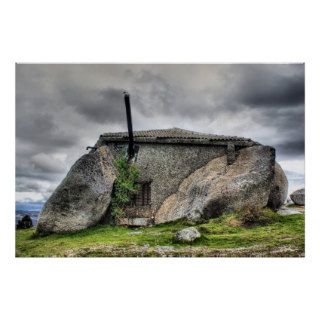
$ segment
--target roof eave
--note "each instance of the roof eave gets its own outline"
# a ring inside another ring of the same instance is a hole
[[[225,146],[232,142],[236,146],[241,146],[246,147],[256,145],[258,145],[258,143],[251,140],[243,140],[227,139],[219,140],[211,139],[213,140],[207,139],[203,139],[181,138],[172,138],[142,137],[137,137],[133,139],[137,143],[165,144],[172,144],[195,145],[221,145]],[[127,137],[108,137],[100,136],[100,142],[107,143],[126,143],[129,141]]]

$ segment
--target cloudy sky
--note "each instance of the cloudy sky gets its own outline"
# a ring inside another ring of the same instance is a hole
[[[126,130],[126,120],[122,93],[123,89],[129,90],[131,97],[133,124],[135,130],[177,127],[197,131],[218,134],[243,136],[276,148],[277,160],[286,172],[289,179],[289,191],[304,186],[304,64],[250,65],[104,65],[69,65],[17,64],[16,69],[16,196],[17,208],[38,209],[66,174],[71,165],[86,151],[86,146],[93,146],[101,133]]]

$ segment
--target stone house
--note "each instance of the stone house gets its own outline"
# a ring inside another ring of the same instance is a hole
[[[137,226],[142,226],[172,221],[184,217],[192,219],[212,217],[227,211],[238,210],[249,205],[259,207],[267,206],[278,207],[286,200],[288,183],[281,167],[275,163],[275,148],[261,145],[249,139],[238,137],[199,133],[177,128],[168,129],[139,131],[133,132],[134,144],[134,156],[132,160],[138,168],[141,187],[132,204],[126,209],[126,216],[118,220],[118,224]],[[110,208],[113,186],[117,173],[113,162],[128,149],[128,132],[102,134],[91,151],[80,158],[72,167],[66,177],[50,197],[41,212],[37,230],[41,234],[76,231],[101,223],[109,223],[111,214]]]
[[[130,218],[121,219],[123,224],[145,224],[150,223],[154,218],[155,213],[167,197],[176,192],[181,182],[193,172],[207,164],[211,160],[226,155],[228,163],[231,164],[235,161],[236,154],[241,148],[257,145],[257,143],[249,139],[238,137],[208,134],[203,134],[178,128],[170,129],[138,131],[133,133],[134,137],[135,154],[133,160],[139,171],[141,188],[132,207],[127,209]],[[120,132],[118,133],[106,133],[101,135],[95,147],[96,148],[107,146],[115,159],[122,153],[126,152],[128,145],[128,132]]]

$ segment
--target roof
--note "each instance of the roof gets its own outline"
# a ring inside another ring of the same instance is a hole
[[[186,144],[195,144],[224,145],[232,142],[236,144],[245,146],[258,144],[250,139],[234,136],[229,136],[210,134],[201,133],[178,128],[171,128],[169,129],[148,130],[142,131],[134,131],[133,134],[135,142],[148,143],[163,143]],[[117,132],[115,133],[105,133],[100,136],[100,140],[102,140],[105,142],[119,142],[128,141],[128,132]]]

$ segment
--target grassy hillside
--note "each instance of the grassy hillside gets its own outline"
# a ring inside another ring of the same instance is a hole
[[[265,225],[242,226],[235,214],[228,214],[196,226],[203,236],[192,244],[179,244],[174,241],[174,233],[191,224],[181,221],[151,227],[131,229],[123,227],[99,226],[71,234],[53,235],[42,237],[34,236],[35,229],[17,230],[16,235],[16,257],[23,257],[107,257],[124,256],[129,257],[148,256],[231,256],[235,257],[248,256],[304,256],[304,215],[299,214],[286,216],[277,215],[275,220],[273,215],[272,221]]]

